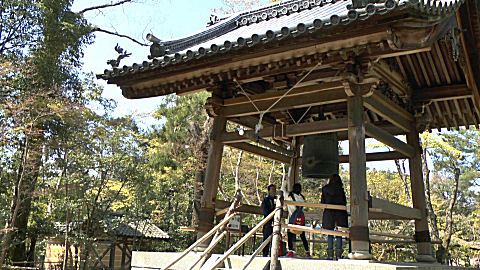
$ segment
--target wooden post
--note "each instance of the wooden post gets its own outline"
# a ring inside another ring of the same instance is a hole
[[[350,235],[352,251],[349,255],[349,259],[371,259],[372,257],[369,251],[368,205],[367,185],[366,176],[366,163],[365,140],[365,131],[363,115],[364,115],[363,98],[360,94],[354,94],[347,97],[348,119],[348,132],[349,146],[350,186],[351,222]]]
[[[126,253],[127,239],[128,238],[124,237],[123,242],[122,251],[121,266],[121,270],[127,269],[126,268]]]
[[[415,240],[417,244],[417,261],[422,262],[435,262],[436,260],[432,255],[431,240],[428,225],[425,192],[423,176],[420,140],[417,132],[414,128],[413,131],[407,134],[407,143],[415,149],[415,156],[409,159],[410,176],[412,196],[413,207],[421,211],[421,219],[415,219]]]
[[[274,270],[281,269],[280,263],[278,259],[279,255],[279,248],[281,244],[281,227],[282,223],[283,205],[284,195],[282,191],[279,191],[277,197],[276,206],[277,212],[275,213],[273,225],[273,231],[272,235],[273,235],[272,241],[271,250],[270,270]]]
[[[114,269],[115,259],[115,242],[112,242],[111,245],[110,250],[109,267],[112,270]]]
[[[287,191],[292,191],[293,187],[293,186],[297,181],[298,183],[299,173],[299,164],[300,150],[301,142],[300,137],[294,137],[292,143],[292,148],[295,152],[295,157],[292,159],[291,164],[291,168],[289,168],[290,172],[288,182],[289,180],[288,188],[287,186]]]
[[[315,239],[315,235],[312,231],[310,234],[310,242],[309,240],[310,245],[309,250],[310,250],[310,254],[313,258],[315,252],[314,245]],[[317,222],[316,220],[312,220],[311,228],[314,229],[316,228]]]
[[[199,225],[197,239],[199,239],[213,228],[215,213],[215,209],[214,204],[216,197],[219,181],[219,176],[221,165],[223,150],[223,144],[221,141],[221,135],[224,133],[226,125],[226,120],[224,117],[216,116],[213,121],[212,131],[210,137],[210,147],[208,156],[208,160],[205,177],[204,192],[201,201],[201,207],[199,215]],[[205,248],[207,246],[209,241],[207,241],[201,245]]]

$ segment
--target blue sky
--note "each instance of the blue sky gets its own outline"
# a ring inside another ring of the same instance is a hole
[[[189,34],[205,27],[212,9],[221,6],[221,0],[203,0],[199,1],[187,0],[142,0],[135,3],[130,3],[117,7],[87,12],[86,16],[89,22],[108,30],[128,35],[144,43],[146,34],[151,33],[160,38],[165,40]],[[109,67],[106,63],[107,60],[116,58],[117,54],[114,50],[116,43],[133,55],[123,60],[121,65],[148,60],[149,48],[138,45],[126,39],[102,33],[96,33],[95,43],[87,47],[85,54],[83,71],[103,74],[103,70]],[[107,85],[102,79],[96,82],[105,88],[103,96],[117,100],[118,106],[114,115],[119,116],[130,114],[147,114],[153,111],[163,98],[155,98],[136,100],[128,100],[121,95],[121,91],[117,86]],[[84,8],[110,2],[109,1],[79,0],[74,2],[73,10],[77,11]],[[144,118],[144,123],[147,127],[152,119]]]
[[[152,33],[159,38],[164,40],[186,35],[204,28],[210,16],[212,10],[221,6],[221,0],[140,0],[135,3],[129,3],[122,6],[96,11],[87,12],[86,16],[89,22],[108,30],[128,35],[143,42],[146,34]],[[114,48],[117,43],[133,55],[123,60],[121,65],[145,61],[149,53],[149,48],[138,45],[128,40],[102,33],[97,33],[94,44],[87,47],[85,54],[83,71],[103,74],[103,70],[109,67],[105,62],[109,59],[114,59],[117,55]],[[97,80],[98,84],[104,87],[104,96],[116,100],[118,105],[114,115],[119,116],[133,114],[143,127],[147,127],[153,124],[158,124],[148,115],[161,103],[162,97],[136,100],[129,100],[123,97],[119,88],[113,85],[108,85],[102,80]],[[84,8],[110,2],[109,1],[87,0],[79,0],[74,2],[73,10],[77,11]],[[396,170],[393,160],[387,162],[371,162],[366,165],[370,168]],[[348,154],[348,142],[342,142],[342,147]],[[377,143],[372,140],[367,140],[367,145]],[[371,151],[385,151],[385,149],[368,150]]]

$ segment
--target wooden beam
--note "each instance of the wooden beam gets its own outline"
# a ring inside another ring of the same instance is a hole
[[[407,132],[411,130],[411,124],[414,119],[413,115],[401,107],[385,97],[381,94],[375,92],[373,95],[365,99],[364,106],[370,110],[374,112],[398,127]]]
[[[336,236],[340,236],[348,238],[349,237],[349,233],[338,231],[323,229],[316,229],[309,227],[290,224],[283,224],[282,227],[291,230],[306,232],[314,233],[315,234],[323,234]]]
[[[274,107],[270,109],[270,112],[299,108],[328,104],[337,103],[346,101],[346,95],[343,89],[335,89],[333,90],[329,90],[311,93],[306,95],[288,96],[280,100]],[[255,106],[251,103],[246,103],[222,107],[218,112],[218,114],[228,118],[233,117],[252,115],[263,113],[276,101],[273,100],[263,100],[255,102]]]
[[[282,126],[278,125],[274,127],[265,127],[259,131],[259,136],[263,138],[271,138],[292,137],[310,135],[315,134],[335,132],[348,130],[348,123],[347,119],[336,119],[332,120],[325,120],[317,121],[309,123],[305,123],[290,125],[283,126],[283,133],[282,130]],[[226,144],[239,142],[243,142],[250,141],[255,134],[254,130],[245,130],[243,136],[235,132],[228,132],[223,134],[222,138],[222,142]]]
[[[395,93],[399,94],[401,96],[409,96],[411,92],[410,86],[405,82],[406,78],[399,72],[393,69],[383,60],[379,60],[378,62],[374,62],[370,63],[370,72],[374,74],[379,78],[386,82],[391,86]]]
[[[229,106],[243,104],[249,104],[252,102],[256,103],[258,102],[272,100],[274,101],[286,94],[288,90],[284,90],[282,91],[267,92],[262,94],[250,95],[249,97],[243,96],[224,100],[223,105],[227,107]],[[341,82],[331,82],[329,83],[325,83],[314,85],[296,88],[290,91],[285,97],[290,97],[309,94],[329,90],[339,89],[343,89],[343,86]]]
[[[414,240],[414,237],[409,235],[405,235],[399,234],[389,233],[377,231],[370,231],[370,235],[381,236],[392,238],[398,238],[403,239]]]
[[[417,104],[422,103],[426,103],[432,101],[439,101],[461,99],[468,98],[472,97],[473,93],[472,94],[472,89],[468,88],[466,84],[456,84],[454,85],[447,85],[435,87],[420,89],[415,90],[412,94],[412,99],[413,103]]]
[[[421,218],[421,213],[418,209],[405,206],[398,204],[385,200],[373,197],[371,199],[371,208],[377,209],[381,209],[382,213],[403,217],[412,220]]]
[[[379,59],[383,59],[388,58],[397,57],[405,55],[409,55],[423,52],[427,52],[431,51],[431,47],[423,47],[425,48],[420,48],[408,50],[394,50],[389,48],[383,51],[379,52],[375,52],[371,54],[369,54],[369,57],[374,60]]]
[[[247,143],[241,142],[239,143],[233,143],[225,144],[228,146],[251,153],[257,155],[274,160],[287,164],[289,164],[291,158],[287,156],[280,153],[276,152],[260,147]]]
[[[328,209],[341,210],[347,210],[347,206],[342,205],[326,204],[319,204],[304,202],[292,201],[286,200],[283,202],[287,205],[300,206],[312,208]]]
[[[476,11],[469,11],[469,9],[474,9],[470,2],[465,4],[461,6],[459,10],[457,10],[456,15],[458,24],[460,29],[467,29],[467,31],[461,31],[460,34],[463,51],[464,50],[466,69],[466,75],[468,84],[473,88],[473,104],[477,110],[480,110],[480,78],[479,55],[476,35],[473,31],[474,27],[472,23],[477,24],[476,18],[472,18],[471,13]]]
[[[408,157],[404,154],[400,152],[396,151],[388,151],[390,152],[385,152],[367,153],[366,156],[366,160],[367,162],[378,161],[395,160],[402,159],[407,159]],[[349,155],[341,155],[339,161],[340,159],[340,163],[349,163]]]
[[[251,131],[243,134],[244,137],[247,137],[250,141],[255,142],[269,149],[273,150],[277,152],[285,155],[289,157],[293,157],[295,153],[295,152],[284,147],[273,143],[259,136],[257,137],[253,134],[255,133]]]
[[[263,215],[263,211],[261,207],[259,206],[250,205],[246,204],[242,204],[242,205],[234,210],[237,213],[245,213],[259,215]],[[220,200],[216,200],[215,203],[215,208],[220,209],[228,208],[231,203],[226,201]]]
[[[365,133],[377,140],[405,155],[410,158],[415,155],[415,150],[411,146],[396,138],[392,135],[386,131],[374,125],[369,123],[365,123]]]

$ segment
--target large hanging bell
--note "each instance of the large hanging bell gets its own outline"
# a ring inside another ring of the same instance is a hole
[[[333,174],[339,174],[339,152],[338,139],[336,133],[326,133],[324,134],[318,134],[305,136],[304,141],[302,161],[302,173],[303,177],[314,178],[328,178]]]

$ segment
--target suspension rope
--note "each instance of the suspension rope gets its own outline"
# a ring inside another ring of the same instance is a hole
[[[284,98],[293,90],[307,77],[318,67],[323,63],[321,62],[320,62],[311,69],[298,81],[287,91],[280,97],[269,107],[263,112],[260,114],[260,118],[258,123],[255,128],[255,133],[258,134],[258,133],[262,127],[262,125],[261,125],[264,115],[270,111],[272,109]]]
[[[236,81],[236,83],[239,87],[242,92],[247,98],[255,108],[258,111],[256,112],[260,112],[259,108],[256,105],[250,97],[248,93],[246,93],[246,92],[242,86],[236,79],[235,77],[233,80],[235,83]]]

